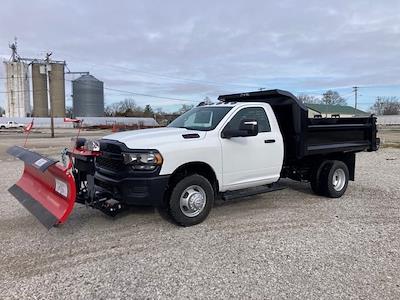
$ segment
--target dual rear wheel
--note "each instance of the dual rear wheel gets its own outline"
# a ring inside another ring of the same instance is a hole
[[[344,162],[336,160],[327,161],[320,165],[313,173],[311,180],[311,187],[315,194],[333,198],[338,198],[342,196],[345,192],[347,188],[348,184],[349,176],[349,171],[347,166]]]

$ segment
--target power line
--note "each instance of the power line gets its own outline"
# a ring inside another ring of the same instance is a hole
[[[176,101],[189,102],[195,102],[197,101],[186,99],[169,97],[165,96],[153,95],[144,93],[140,93],[126,90],[112,88],[104,87],[103,86],[104,90],[108,90],[122,93],[134,95],[139,96],[150,97],[159,99],[163,99]],[[90,83],[82,83],[88,86],[90,86]],[[74,80],[65,80],[71,82]],[[91,85],[91,86],[96,87],[98,86]]]
[[[132,91],[125,90],[106,87],[103,87],[104,90],[107,90],[117,92],[124,94],[127,94],[139,96],[148,97],[168,100],[186,102],[190,102],[192,103],[197,101],[193,100],[178,98],[163,96],[148,94],[144,93],[140,93]],[[30,92],[31,90],[13,90],[9,91],[0,91],[0,93],[4,94],[15,93],[21,93]],[[44,89],[40,90],[35,90],[38,92],[46,92],[49,90],[47,89]],[[88,83],[79,83],[89,86],[91,85]],[[71,82],[74,80],[65,80]],[[92,87],[98,87],[93,85],[92,85]]]
[[[90,65],[95,66],[105,67],[122,70],[132,72],[138,73],[161,78],[173,80],[183,81],[210,85],[223,86],[233,86],[237,87],[248,88],[259,89],[264,87],[259,86],[255,86],[235,83],[230,83],[213,81],[209,80],[203,80],[190,78],[186,78],[177,76],[166,75],[148,71],[140,70],[133,68],[110,64],[103,64],[105,63],[100,64],[91,62]],[[81,57],[76,57],[74,58],[86,61],[90,61]],[[73,58],[74,56],[67,53],[64,53]]]

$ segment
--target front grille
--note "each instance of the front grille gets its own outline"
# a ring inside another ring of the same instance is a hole
[[[115,142],[111,143],[112,142],[100,140],[100,149],[101,151],[116,154],[120,154],[121,152],[121,146]]]
[[[97,167],[106,169],[117,172],[123,170],[125,166],[122,160],[108,158],[100,156],[96,158],[96,165]]]
[[[100,140],[100,149],[103,153],[103,155],[96,158],[96,167],[101,170],[101,169],[106,170],[113,172],[118,173],[124,170],[125,166],[123,162],[121,152],[122,154],[122,149],[120,148],[124,145],[116,141],[104,140]]]

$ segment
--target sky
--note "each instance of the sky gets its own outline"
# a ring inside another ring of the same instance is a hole
[[[0,58],[7,60],[10,56],[9,42],[18,37],[18,52],[22,57],[43,58],[47,51],[52,51],[53,59],[66,61],[70,71],[87,71],[105,83],[105,103],[109,104],[131,97],[140,105],[149,105],[171,111],[183,104],[195,104],[207,97],[215,99],[222,94],[277,88],[287,90],[296,95],[303,93],[317,96],[329,89],[334,89],[347,99],[348,105],[354,105],[353,86],[359,86],[359,108],[368,109],[378,96],[400,96],[400,0],[370,1],[366,0],[306,1],[224,0],[204,1],[75,1],[38,0],[34,1],[2,0],[0,6]],[[78,76],[67,75],[66,89],[67,105],[72,106],[70,81]],[[0,70],[0,105],[4,106],[4,66]]]

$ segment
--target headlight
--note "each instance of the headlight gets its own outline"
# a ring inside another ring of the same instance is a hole
[[[84,148],[90,151],[96,151],[96,152],[100,151],[100,142],[96,140],[86,140]]]
[[[163,159],[160,153],[156,151],[150,151],[148,152],[142,152],[126,153],[122,153],[124,161],[125,164],[130,165],[133,169],[138,170],[154,170],[157,166],[162,165]]]

